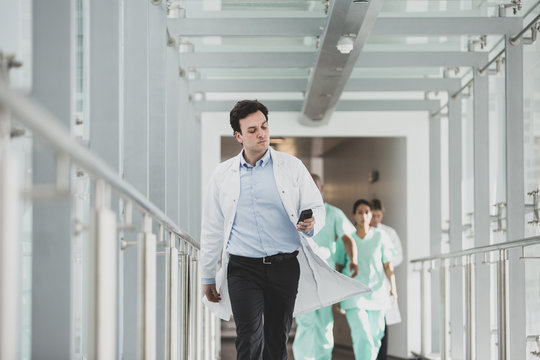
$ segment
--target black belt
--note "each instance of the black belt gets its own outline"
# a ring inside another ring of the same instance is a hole
[[[272,264],[281,263],[285,262],[294,258],[299,254],[298,250],[291,253],[280,253],[270,256],[259,258],[254,258],[235,255],[231,254],[229,258],[239,261],[255,263],[260,263],[268,265]]]

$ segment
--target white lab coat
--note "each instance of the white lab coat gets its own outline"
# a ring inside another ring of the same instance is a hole
[[[231,230],[235,215],[240,192],[240,154],[220,164],[215,170],[209,183],[204,205],[201,235],[200,268],[201,278],[216,278],[216,287],[221,296],[220,303],[211,303],[204,296],[203,301],[215,315],[224,320],[229,320],[232,313],[228,291],[227,276],[228,255],[225,249]],[[298,293],[295,306],[294,315],[300,315],[370,290],[366,286],[341,274],[330,268],[324,260],[317,256],[314,250],[317,246],[312,239],[302,234],[301,239],[302,245],[299,249],[298,259],[300,266],[300,275]],[[315,234],[324,226],[325,212],[322,198],[309,173],[300,160],[290,155],[276,151],[270,148],[273,164],[274,177],[282,202],[291,222],[295,225],[302,209],[312,209],[315,220]],[[221,265],[216,275],[217,264],[221,254]]]
[[[386,233],[394,249],[394,255],[391,260],[391,263],[394,268],[401,264],[403,260],[403,254],[402,247],[400,239],[395,230],[391,227],[380,223],[377,228],[380,229]],[[387,310],[386,315],[386,321],[387,325],[393,325],[401,322],[402,320],[397,300],[393,299],[394,300],[391,305]]]

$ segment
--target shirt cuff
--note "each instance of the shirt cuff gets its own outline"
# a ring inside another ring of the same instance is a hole
[[[304,232],[305,235],[309,237],[313,237],[314,233],[314,232],[313,228],[312,230],[308,232]]]
[[[215,278],[201,278],[201,281],[203,285],[207,285],[214,284],[216,283]]]

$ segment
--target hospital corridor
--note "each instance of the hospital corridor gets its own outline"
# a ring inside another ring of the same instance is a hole
[[[540,40],[540,0],[0,0],[0,360],[134,360],[279,360],[412,360],[540,360]],[[247,278],[265,291],[263,301],[242,282]]]

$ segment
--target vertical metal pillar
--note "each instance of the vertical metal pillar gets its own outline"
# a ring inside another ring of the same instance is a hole
[[[192,334],[194,346],[194,354],[193,359],[197,360],[201,360],[202,350],[202,329],[200,326],[202,320],[201,311],[201,302],[199,299],[203,298],[200,293],[202,285],[200,281],[198,269],[199,265],[198,261],[199,257],[198,251],[194,248],[193,249],[191,262],[192,270],[191,281],[193,289],[192,294],[192,302],[193,306],[192,313],[195,313],[193,324],[193,330]]]
[[[116,214],[110,208],[111,199],[110,186],[99,179],[96,183],[95,198],[95,208],[90,229],[91,233],[89,239],[89,271],[88,334],[88,359],[117,359],[117,334],[118,324],[117,320],[118,282],[118,258],[119,246],[116,229],[117,221]]]
[[[166,202],[166,212],[173,221],[179,223],[179,165],[179,125],[180,111],[178,105],[179,94],[178,87],[179,80],[178,75],[179,64],[178,59],[178,51],[172,46],[167,49],[167,70],[166,79],[167,87],[166,91],[167,111],[166,115],[167,123],[166,142],[167,146],[166,153],[167,175],[166,184],[167,191]]]
[[[479,75],[474,71],[473,103],[474,109],[474,206],[474,224],[475,246],[483,246],[490,244],[490,224],[489,183],[490,185],[489,170],[489,88],[488,77]],[[476,338],[477,344],[476,349],[481,349],[481,354],[474,355],[473,358],[481,358],[490,356],[489,352],[491,347],[490,308],[490,266],[480,265],[475,271],[475,296],[471,300],[475,301],[476,313]]]
[[[442,225],[441,214],[441,121],[440,117],[431,117],[429,125],[429,140],[430,184],[430,251],[431,255],[441,254],[441,223]],[[439,315],[441,312],[438,296],[441,290],[441,286],[440,279],[435,276],[431,276],[431,327],[432,331],[431,338],[431,348],[435,351],[440,351],[439,346],[440,333],[442,328]]]
[[[21,327],[20,320],[21,284],[22,280],[21,255],[21,240],[19,236],[19,206],[20,202],[19,173],[16,160],[10,152],[10,134],[11,126],[10,115],[6,108],[0,104],[0,359],[15,360],[20,358],[20,337]],[[0,57],[0,86],[7,86],[9,64],[5,63],[5,58]]]
[[[188,360],[190,352],[189,345],[190,316],[189,309],[189,263],[188,246],[184,241],[181,248],[180,258],[181,280],[181,310],[182,314],[181,321],[182,326],[180,336],[180,349],[181,353],[180,360]]]
[[[462,113],[461,100],[459,96],[455,98],[449,95],[449,119],[449,205],[450,223],[449,227],[450,233],[450,251],[455,251],[462,250],[463,246],[462,213]],[[464,358],[464,339],[463,286],[463,269],[460,267],[455,267],[450,270],[452,300],[450,304],[451,346],[450,346],[452,358]]]
[[[508,42],[511,35],[507,35],[505,51],[506,128],[506,156],[507,228],[508,240],[522,239],[525,235],[525,206],[526,194],[524,186],[524,133],[523,70],[523,48],[521,44],[513,46]],[[512,310],[512,316],[509,320],[509,341],[510,347],[508,355],[510,359],[526,359],[526,325],[527,321],[525,293],[526,289],[525,282],[525,267],[524,262],[519,260],[520,255],[520,249],[513,249],[508,251],[509,259],[509,276],[512,280],[509,285],[509,306]],[[520,31],[521,27],[519,27],[514,34]]]
[[[152,232],[152,220],[149,215],[144,214],[143,219],[143,232],[139,234],[138,259],[138,272],[139,278],[138,285],[138,335],[137,339],[138,347],[137,358],[140,360],[151,360],[156,358],[156,236]]]
[[[440,317],[440,337],[439,344],[440,348],[441,360],[450,360],[450,337],[449,316],[450,310],[449,287],[448,274],[449,276],[448,265],[448,259],[441,259],[440,270],[440,310],[441,308]]]
[[[127,1],[123,0],[121,16],[123,20],[122,34],[123,48],[120,67],[123,86],[121,96],[123,115],[123,126],[120,136],[124,139],[121,151],[123,164],[122,176],[144,196],[149,197],[149,175],[148,90],[148,11],[151,6],[150,1]],[[129,274],[137,273],[137,254],[133,251],[123,251],[123,271],[125,275],[123,279],[123,340],[123,357],[127,359],[135,359],[137,355],[137,305],[131,300],[137,297],[137,280]],[[130,233],[126,233],[126,240],[135,241]],[[134,221],[134,226],[140,226],[140,221],[138,217]]]
[[[508,280],[506,268],[507,268],[507,250],[501,249],[498,254],[497,269],[497,312],[498,334],[498,360],[506,360],[510,359],[508,345],[508,301],[507,286]]]
[[[176,237],[174,234],[170,234],[169,239],[169,246],[166,250],[166,295],[165,318],[165,359],[170,360],[174,360],[178,359],[178,274],[178,251],[176,247]]]
[[[476,327],[475,314],[476,310],[475,303],[475,280],[474,274],[475,272],[474,255],[467,255],[465,263],[465,315],[466,322],[465,355],[465,359],[471,360],[476,358]]]
[[[37,201],[33,203],[32,226],[33,247],[32,252],[32,354],[44,359],[66,359],[72,357],[72,291],[73,287],[71,275],[72,265],[72,221],[71,200],[66,197],[45,201]],[[34,0],[32,4],[33,36],[32,34],[33,74],[32,97],[54,115],[69,131],[74,121],[74,85],[75,33],[74,29],[75,17],[75,1],[61,0],[48,1]],[[56,182],[55,157],[38,144],[34,142],[33,157],[33,184],[49,184]],[[66,173],[61,181],[67,182],[70,175]]]
[[[428,313],[428,305],[430,298],[430,294],[426,294],[427,277],[427,273],[426,266],[425,262],[422,262],[420,272],[420,287],[421,295],[420,293],[421,309],[421,355],[426,356],[429,354],[431,334],[429,334],[429,326],[428,324],[430,317]]]

